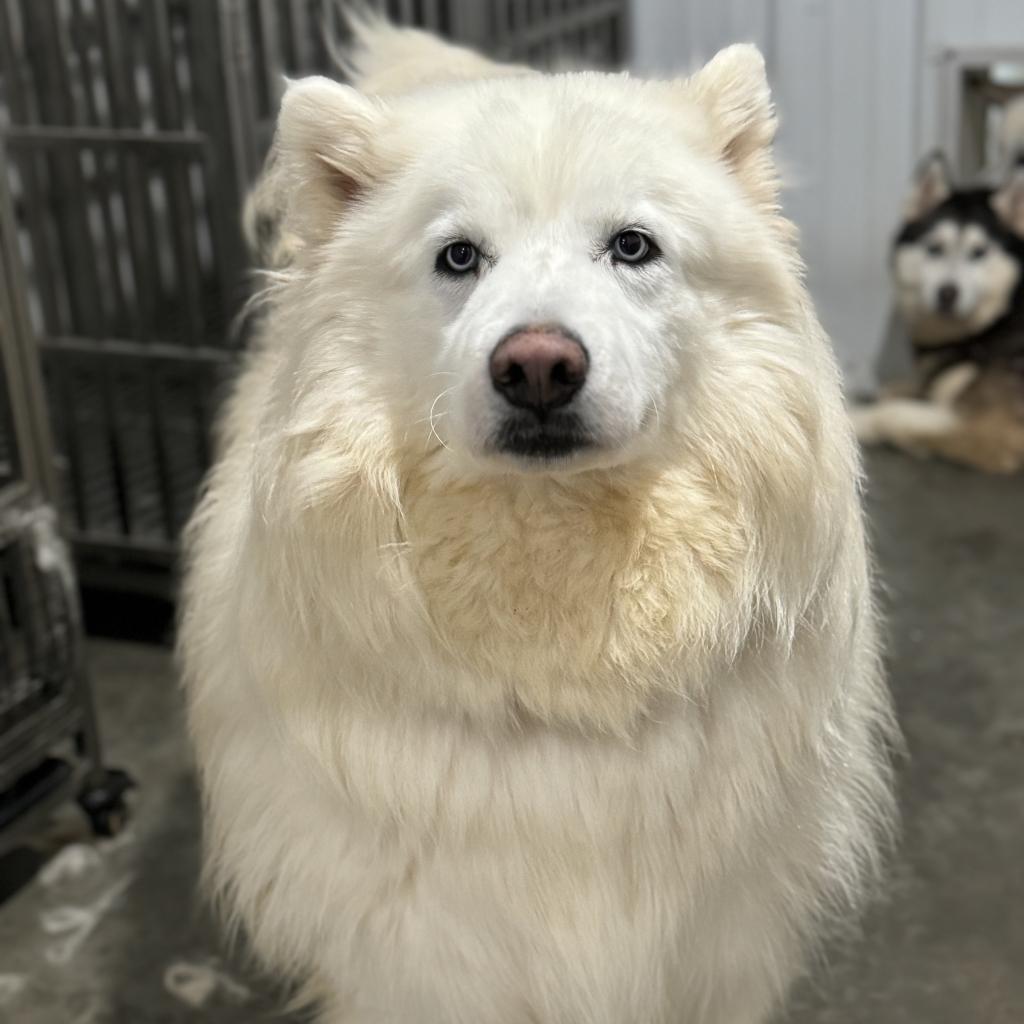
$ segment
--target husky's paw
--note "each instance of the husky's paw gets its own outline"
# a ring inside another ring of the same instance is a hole
[[[857,439],[864,445],[878,445],[884,441],[877,404],[851,406],[849,413]]]

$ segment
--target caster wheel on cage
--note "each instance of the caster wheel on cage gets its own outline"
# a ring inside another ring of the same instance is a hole
[[[115,806],[103,808],[90,814],[90,822],[93,832],[96,836],[106,838],[115,836],[119,834],[127,820],[128,813],[126,803],[122,799]]]
[[[89,779],[79,793],[78,802],[89,819],[94,834],[101,837],[113,837],[121,831],[128,820],[129,814],[125,793],[135,786],[134,780],[124,771],[117,769],[105,769],[103,772]]]

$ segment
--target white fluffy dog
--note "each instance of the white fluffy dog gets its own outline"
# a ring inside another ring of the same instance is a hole
[[[831,351],[807,299],[791,228],[780,215],[770,149],[775,125],[761,57],[751,46],[730,47],[687,81],[643,82],[618,74],[516,75],[420,34],[364,27],[360,91],[315,77],[291,84],[281,105],[272,193],[285,200],[289,259],[270,295],[261,335],[224,418],[221,456],[191,528],[181,647],[205,801],[209,879],[265,964],[302,984],[330,1024],[747,1024],[766,1020],[829,922],[848,918],[873,876],[892,811],[886,749],[890,707],[879,669],[854,448]]]

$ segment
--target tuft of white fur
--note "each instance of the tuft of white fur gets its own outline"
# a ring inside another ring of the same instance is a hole
[[[485,76],[373,99],[321,79],[293,84],[281,113],[277,166],[298,245],[268,298],[259,341],[221,422],[220,455],[188,532],[180,649],[205,807],[207,882],[267,966],[302,983],[328,1024],[763,1024],[824,933],[853,914],[874,881],[893,813],[886,743],[894,732],[880,667],[858,488],[858,459],[831,352],[808,300],[790,228],[780,216],[769,150],[774,124],[759,57],[742,48],[726,52],[688,82],[642,83],[621,75]],[[486,375],[487,353],[513,326],[559,322],[585,339],[592,367],[578,407],[601,444],[566,464],[524,465],[487,447],[504,410]],[[658,240],[663,256],[641,269],[616,266],[604,248],[608,235],[639,220]],[[476,278],[448,279],[433,269],[447,239],[469,235],[487,254]]]
[[[465,47],[452,45],[432,34],[418,29],[397,26],[375,12],[364,10],[348,14],[347,19],[353,38],[349,49],[336,53],[335,60],[347,79],[362,92],[378,95],[394,95],[445,82],[465,81],[538,73],[526,66],[497,63]]]

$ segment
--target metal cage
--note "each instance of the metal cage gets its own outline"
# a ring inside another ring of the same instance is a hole
[[[0,353],[0,851],[16,843],[53,804],[76,791],[98,832],[113,833],[124,818],[123,790],[130,784],[127,775],[104,767],[90,693],[82,659],[83,643],[76,585],[70,555],[58,528],[56,510],[48,500],[54,493],[53,460],[38,359],[26,326],[26,290],[15,248],[9,193],[0,186]]]
[[[52,509],[31,497],[27,488],[14,483],[0,491],[0,792],[8,790],[20,776],[39,762],[54,742],[79,730],[82,711],[77,692],[79,677],[79,645],[75,594],[69,558],[58,535]]]
[[[98,834],[114,834],[124,821],[126,810],[122,794],[132,784],[125,773],[104,767],[91,695],[83,664],[83,644],[76,585],[69,553],[59,532],[55,510],[33,494],[24,483],[11,483],[0,489],[0,852],[17,844],[55,804],[75,794]]]

